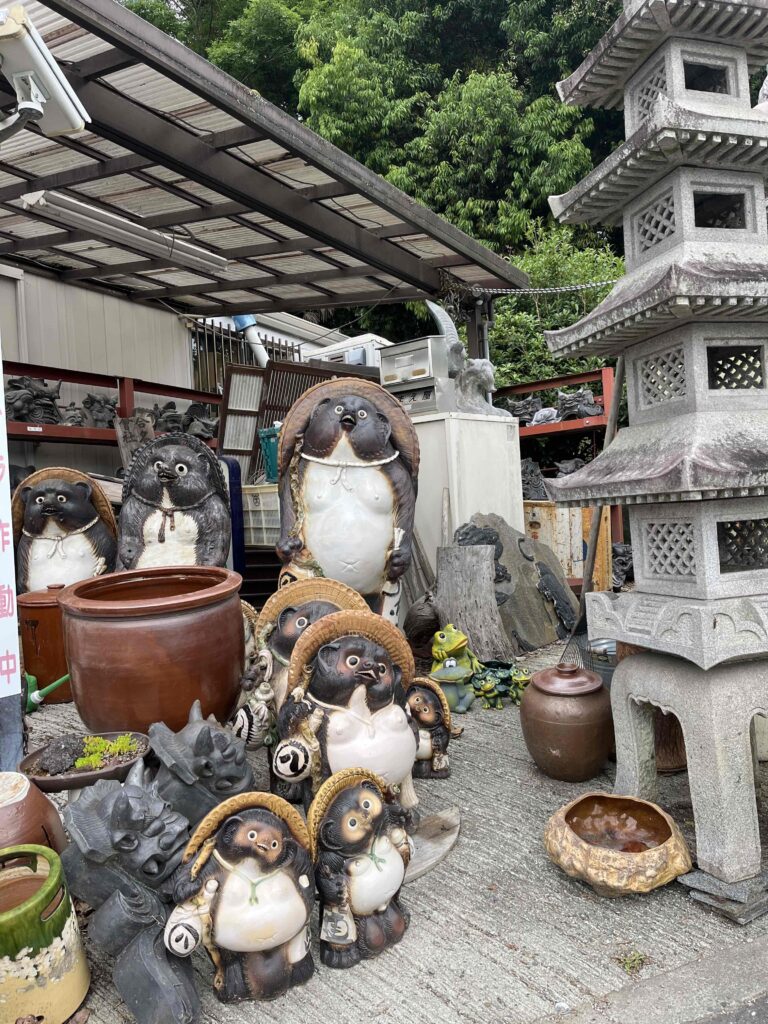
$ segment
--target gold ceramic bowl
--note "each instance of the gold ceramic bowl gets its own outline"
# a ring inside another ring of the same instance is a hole
[[[543,837],[549,858],[570,876],[587,882],[599,895],[611,897],[634,893],[644,893],[666,884],[691,870],[691,859],[685,840],[673,819],[655,804],[636,798],[593,792],[581,796],[558,810],[548,822]]]

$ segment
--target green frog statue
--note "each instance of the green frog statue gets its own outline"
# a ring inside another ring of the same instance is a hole
[[[479,660],[469,648],[467,636],[452,624],[448,624],[434,635],[432,647],[433,663],[430,678],[441,685],[452,713],[460,714],[466,713],[471,707],[476,695],[472,685],[473,677],[484,668]]]

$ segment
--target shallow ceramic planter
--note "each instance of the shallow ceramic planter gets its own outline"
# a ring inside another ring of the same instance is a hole
[[[44,591],[35,591],[19,595],[17,600],[20,636],[22,645],[25,671],[36,678],[39,690],[66,675],[68,671],[64,647],[61,611],[58,598],[64,588],[61,584],[51,585]],[[49,704],[72,701],[70,683],[64,683],[45,698]]]
[[[45,1024],[63,1024],[78,1008],[86,996],[90,982],[90,974],[74,909],[67,890],[61,861],[55,852],[46,847],[34,845],[21,845],[0,850],[0,1020],[10,1022],[30,1016],[44,1019]]]
[[[149,751],[149,737],[143,733],[131,732],[131,737],[140,743],[140,753],[134,757],[119,764],[115,764],[98,770],[88,771],[71,771],[55,775],[43,775],[33,774],[37,761],[48,747],[46,745],[31,752],[19,763],[18,770],[44,792],[60,792],[84,788],[102,779],[124,781],[134,764]],[[97,734],[109,740],[114,740],[126,731],[122,732],[104,732]]]
[[[587,882],[599,895],[611,897],[635,893],[644,893],[666,884],[691,870],[691,859],[685,840],[673,819],[655,804],[636,798],[593,792],[581,796],[558,810],[548,822],[543,837],[549,858],[570,876]]]
[[[60,854],[66,846],[67,841],[57,809],[24,774],[16,772],[0,772],[0,837],[4,846],[14,846],[24,844],[46,845]]]
[[[74,699],[80,716],[91,731],[147,731],[150,724],[160,720],[177,732],[187,721],[191,705],[199,698],[204,716],[212,714],[223,723],[234,710],[239,695],[244,652],[244,638],[239,592],[241,576],[219,567],[164,567],[105,575],[74,584],[63,591],[59,599],[63,614],[64,637]]]

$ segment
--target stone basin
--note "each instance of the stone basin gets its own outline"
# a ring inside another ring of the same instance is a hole
[[[600,895],[612,897],[633,893],[644,893],[670,882],[691,870],[691,858],[686,844],[675,821],[657,805],[640,799],[591,791],[556,811],[546,826],[544,840],[549,858],[570,876],[585,881]]]

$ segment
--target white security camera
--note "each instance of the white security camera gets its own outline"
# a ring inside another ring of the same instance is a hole
[[[0,10],[0,70],[13,87],[17,97],[16,111],[0,122],[0,141],[9,137],[31,122],[37,123],[43,133],[49,137],[81,131],[91,119],[31,21],[24,7],[18,5]]]

